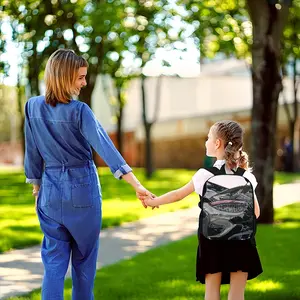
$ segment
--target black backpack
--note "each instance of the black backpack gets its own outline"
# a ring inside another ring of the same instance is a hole
[[[207,239],[214,240],[245,240],[254,238],[256,227],[256,220],[254,208],[254,191],[251,183],[244,175],[245,170],[238,167],[236,171],[232,170],[234,174],[225,174],[225,163],[220,170],[215,167],[205,169],[211,173],[211,177],[205,182],[199,204],[201,211],[199,222],[199,230]]]

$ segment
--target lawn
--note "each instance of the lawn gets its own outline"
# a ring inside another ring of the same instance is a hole
[[[42,236],[39,226],[34,207],[34,200],[31,194],[32,186],[24,183],[26,178],[21,170],[14,170],[0,169],[0,253],[15,248],[22,248],[40,243]],[[176,203],[153,210],[149,208],[145,210],[135,195],[135,191],[124,181],[117,181],[110,172],[108,168],[99,168],[98,171],[102,187],[103,205],[103,217],[102,228],[119,225],[122,223],[132,221],[162,213],[196,205],[198,198],[196,194],[190,196],[187,201]],[[195,171],[187,170],[179,170],[169,169],[157,171],[151,180],[145,181],[143,169],[136,169],[134,172],[139,179],[149,190],[158,195],[180,187],[189,181],[193,175]]]
[[[132,259],[122,261],[114,265],[105,267],[98,271],[95,283],[95,299],[110,300],[161,300],[181,300],[204,299],[204,286],[195,281],[195,253],[197,241],[195,236],[157,248],[136,256]],[[281,300],[285,299],[294,300],[300,300],[300,262],[299,258],[300,246],[298,239],[300,235],[300,202],[277,210],[276,215],[276,225],[259,225],[257,233],[257,243],[264,271],[259,277],[248,282],[246,290],[246,299],[257,300]],[[10,298],[10,300],[36,300],[41,298],[39,291],[35,291],[27,296]],[[65,300],[71,299],[71,280],[67,279],[66,284]],[[228,284],[222,287],[222,300],[227,300]]]
[[[22,170],[0,169],[0,253],[12,249],[22,248],[40,243],[42,236],[34,208],[34,201],[31,195],[31,185],[25,184],[25,178]],[[144,209],[136,198],[133,190],[125,181],[118,181],[113,177],[108,168],[99,168],[98,170],[102,187],[103,203],[103,228],[120,225],[122,223],[136,220],[169,211],[173,211],[182,208],[187,208],[197,204],[198,198],[196,194],[189,196],[187,200],[169,205],[163,206],[153,211],[150,208]],[[157,171],[151,180],[145,180],[143,169],[136,169],[135,173],[140,180],[149,190],[158,195],[181,186],[188,182],[196,171],[190,170],[184,170],[166,169]],[[300,180],[300,174],[296,174],[276,173],[275,184],[280,184]]]

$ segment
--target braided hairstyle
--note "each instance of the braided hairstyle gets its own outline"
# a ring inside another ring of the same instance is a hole
[[[217,139],[221,139],[223,141],[224,145],[225,156],[224,157],[227,164],[229,168],[234,169],[240,167],[247,170],[249,166],[248,165],[248,154],[242,150],[243,144],[243,137],[244,131],[240,125],[240,124],[234,121],[219,121],[213,125],[212,129]]]

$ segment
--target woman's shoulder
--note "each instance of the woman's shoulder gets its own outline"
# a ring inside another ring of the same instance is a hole
[[[31,105],[35,103],[42,103],[40,102],[45,101],[45,97],[44,95],[40,95],[38,96],[34,96],[28,99],[29,100],[25,103],[28,105]]]

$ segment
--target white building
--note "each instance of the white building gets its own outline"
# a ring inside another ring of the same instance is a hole
[[[165,76],[161,78],[161,90],[158,117],[152,131],[152,140],[154,144],[155,166],[193,167],[192,163],[187,161],[187,156],[200,156],[197,165],[202,164],[204,140],[211,125],[216,121],[224,119],[233,119],[242,123],[247,132],[251,123],[252,91],[252,81],[249,69],[244,61],[232,59],[223,61],[219,61],[203,65],[201,75],[197,77],[190,78],[170,77]],[[141,84],[139,79],[135,79],[130,83],[127,93],[127,103],[124,109],[123,126],[123,132],[130,132],[134,134],[136,143],[135,158],[131,164],[139,166],[143,165],[143,138],[144,134],[142,118]],[[92,107],[97,117],[106,130],[112,134],[116,132],[116,125],[112,122],[114,114],[113,109],[109,102],[109,98],[114,94],[113,85],[109,78],[103,78],[99,76],[92,98]],[[146,81],[147,113],[150,120],[153,115],[157,96],[157,84],[160,77],[148,77]],[[287,135],[287,117],[282,104],[283,100],[281,95],[278,117],[278,126],[285,128],[283,133]],[[290,103],[293,101],[292,82],[289,78],[284,83],[286,100]],[[196,152],[190,151],[192,147],[196,148]],[[131,147],[127,152],[134,152]]]

